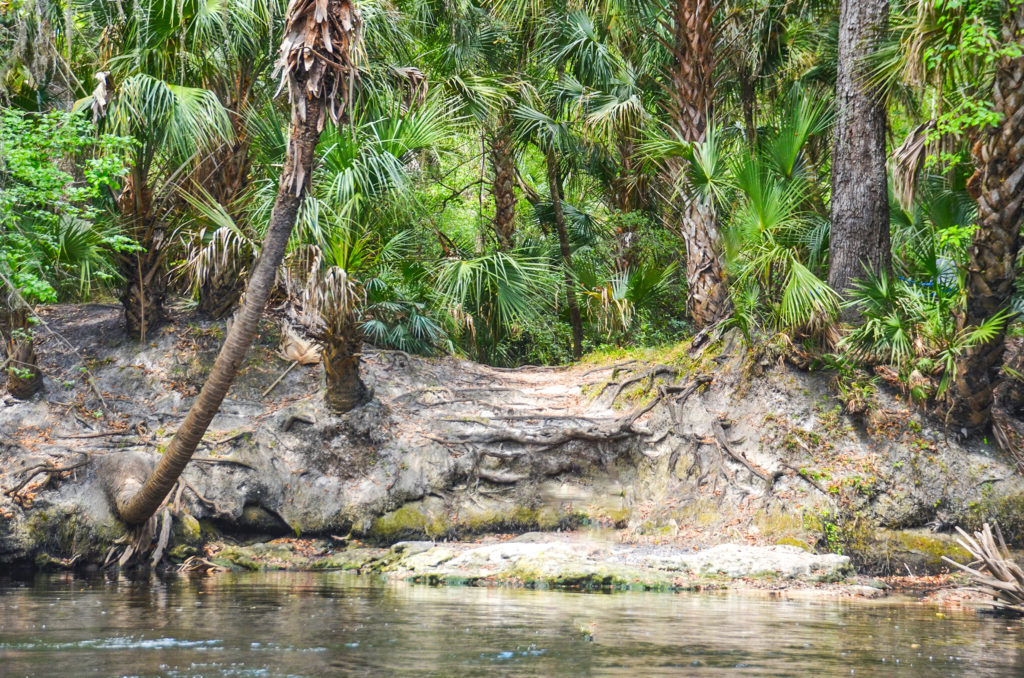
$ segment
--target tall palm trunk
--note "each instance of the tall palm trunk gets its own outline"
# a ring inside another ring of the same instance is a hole
[[[994,110],[1001,115],[1001,121],[974,144],[973,153],[976,170],[967,186],[978,202],[978,223],[970,250],[966,281],[967,303],[964,323],[968,326],[980,324],[1008,307],[1012,294],[1024,212],[1024,70],[1024,57],[1004,58],[997,66],[993,93]],[[951,419],[966,428],[982,428],[990,421],[994,389],[1000,383],[1005,343],[1005,326],[990,342],[969,348],[958,361],[955,400]],[[1009,13],[1003,29],[1004,40],[1008,43],[1024,44],[1024,8],[1018,6]]]
[[[875,51],[888,18],[888,0],[841,0],[836,98],[838,110],[831,167],[832,181],[830,260],[828,283],[841,295],[845,295],[855,280],[865,276],[865,267],[874,274],[891,270],[890,224],[886,168],[886,112],[881,93],[866,83],[863,63],[866,57]]]
[[[154,514],[183,471],[224,399],[249,349],[265,305],[271,291],[301,204],[309,186],[315,151],[328,111],[335,123],[343,113],[349,87],[346,81],[355,71],[349,52],[358,36],[360,20],[350,0],[292,0],[288,10],[280,62],[292,102],[291,128],[285,163],[269,225],[259,259],[247,286],[243,301],[207,380],[155,469],[141,486],[137,479],[125,478],[109,489],[118,513],[126,524],[141,524]]]
[[[557,156],[553,148],[549,148],[546,153],[548,185],[553,207],[554,219],[559,242],[566,288],[567,301],[573,337],[573,355],[576,360],[582,357],[582,344],[583,332],[581,315],[572,274],[572,254],[563,209],[563,191],[561,173]]]
[[[711,0],[674,0],[671,24],[673,40],[669,47],[672,53],[670,98],[666,106],[682,140],[698,143],[704,141],[714,98],[716,57],[714,45],[717,31],[713,22],[718,3]],[[721,258],[718,219],[714,204],[701,198],[688,187],[684,187],[688,204],[683,213],[682,231],[687,250],[688,309],[695,324],[699,327],[707,326],[725,317],[729,310],[729,302]],[[676,179],[680,177],[682,166],[677,164],[670,168]]]
[[[492,185],[492,191],[495,203],[494,229],[499,249],[503,251],[510,251],[514,246],[515,224],[515,205],[516,201],[515,190],[516,177],[513,151],[512,124],[507,115],[502,113],[494,130],[490,136],[490,155],[494,173]]]

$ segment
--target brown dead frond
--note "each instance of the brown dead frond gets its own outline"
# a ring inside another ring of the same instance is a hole
[[[329,114],[333,123],[337,124],[343,118],[353,97],[352,91],[357,73],[356,64],[361,25],[360,16],[351,0],[291,0],[287,9],[286,22],[277,69],[281,76],[279,91],[287,85],[294,118],[300,122],[306,122],[307,100],[322,99],[326,105],[320,109],[320,117],[317,121],[317,130],[323,130],[325,123],[325,113]],[[305,162],[295,162],[294,195],[299,196],[306,181]]]
[[[943,560],[967,573],[977,588],[993,597],[993,604],[998,608],[1018,614],[1024,614],[1024,571],[1012,559],[997,524],[994,531],[986,522],[981,531],[971,536],[961,528],[956,528],[961,537],[957,542],[977,560],[966,565],[956,562],[943,555]]]

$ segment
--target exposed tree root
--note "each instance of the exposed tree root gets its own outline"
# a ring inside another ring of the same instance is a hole
[[[20,494],[21,490],[27,486],[35,477],[41,474],[49,474],[45,482],[49,482],[63,473],[77,469],[85,466],[93,460],[87,454],[85,458],[75,463],[62,466],[58,466],[51,464],[40,464],[23,470],[26,474],[20,482],[10,488],[3,491],[4,494],[21,503],[24,499]]]

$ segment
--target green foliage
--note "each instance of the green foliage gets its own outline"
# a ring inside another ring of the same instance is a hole
[[[84,298],[115,278],[112,254],[132,247],[131,242],[109,225],[104,225],[103,203],[118,186],[125,171],[125,155],[132,148],[129,140],[109,135],[95,135],[93,126],[81,115],[56,112],[38,115],[5,108],[0,114],[0,271],[28,303],[57,301],[61,297]],[[62,168],[74,165],[78,178]]]

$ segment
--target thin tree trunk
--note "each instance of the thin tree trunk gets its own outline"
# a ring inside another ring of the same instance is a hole
[[[494,228],[498,246],[501,251],[510,251],[514,246],[515,224],[515,170],[511,122],[504,113],[499,119],[496,127],[490,136],[491,141],[490,155],[494,173],[492,187],[495,206]]]
[[[855,280],[865,276],[865,269],[875,274],[891,270],[890,224],[886,169],[886,111],[881,93],[866,84],[864,59],[875,51],[888,19],[888,0],[841,0],[836,93],[837,113],[831,171],[832,188],[829,284],[841,295],[846,295]]]
[[[554,215],[554,220],[558,237],[566,288],[567,304],[569,311],[573,337],[573,355],[576,360],[582,357],[582,344],[583,332],[581,315],[572,274],[572,254],[566,226],[562,202],[562,182],[558,159],[553,149],[548,149],[546,153],[547,167],[547,174]]]
[[[716,30],[714,20],[717,3],[712,0],[675,0],[670,27],[674,39],[669,46],[672,54],[670,97],[666,106],[681,139],[696,143],[704,142],[712,110],[715,87],[714,72],[716,60],[715,51]],[[730,306],[721,258],[717,215],[714,204],[703,199],[688,186],[683,189],[688,205],[682,213],[684,222],[681,228],[687,250],[686,256],[688,288],[687,305],[694,324],[704,328],[728,315]],[[669,167],[673,182],[684,170],[680,163]]]
[[[1003,60],[998,66],[993,91],[994,110],[1001,115],[1000,124],[985,133],[972,148],[976,169],[967,186],[978,202],[978,224],[970,250],[966,281],[967,302],[964,326],[976,326],[1008,308],[1013,291],[1024,211],[1024,57]],[[950,419],[965,428],[976,429],[986,426],[991,416],[994,389],[1003,379],[1002,368],[1005,345],[1005,325],[990,342],[967,349],[958,362],[954,405]],[[1004,41],[1021,44],[1024,40],[1024,8],[1019,6],[1011,11],[1004,26]]]
[[[281,63],[292,104],[291,132],[277,197],[259,259],[251,276],[241,305],[207,380],[155,469],[138,490],[136,482],[122,482],[116,485],[111,497],[122,520],[129,524],[142,524],[154,514],[183,471],[213,419],[239,370],[252,341],[282,260],[301,204],[308,190],[313,168],[314,153],[328,113],[335,124],[345,114],[349,81],[355,69],[350,53],[359,35],[360,20],[351,0],[292,0],[289,6],[281,52]]]

